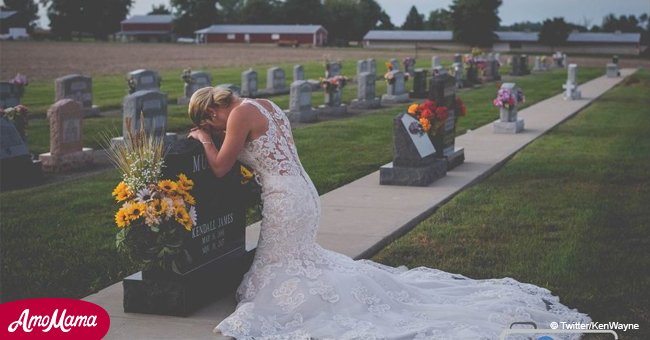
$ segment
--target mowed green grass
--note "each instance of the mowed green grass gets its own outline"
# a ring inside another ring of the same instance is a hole
[[[115,226],[112,219],[116,206],[109,195],[120,178],[116,171],[48,186],[10,192],[0,193],[0,212],[2,216],[0,235],[2,258],[2,300],[10,300],[40,296],[57,296],[82,297],[120,280],[128,274],[136,271],[136,267],[119,256],[114,249]],[[301,161],[321,194],[375,171],[392,158],[392,119],[405,105],[380,110],[371,114],[338,120],[321,122],[293,130]],[[496,91],[492,83],[480,88],[462,91],[460,95],[467,104],[468,116],[461,119],[459,131],[479,126],[498,118],[498,111],[490,105]],[[538,75],[517,78],[516,82],[529,92],[527,106],[542,98],[529,93],[538,92],[550,95],[558,93],[565,78],[563,69]],[[113,122],[105,118],[86,119],[84,125],[86,142],[108,128],[111,122],[119,124],[117,116]],[[587,69],[580,73],[580,82],[603,74],[601,69]],[[183,113],[171,114],[170,121],[190,127]],[[30,147],[33,149],[37,126],[31,125],[29,129]]]
[[[619,85],[576,116],[528,146],[488,179],[462,192],[411,231],[379,252],[373,259],[389,265],[427,266],[476,278],[508,277],[546,287],[559,296],[563,303],[587,313],[597,322],[639,323],[642,331],[619,333],[622,339],[650,339],[650,209],[650,71],[644,70],[629,78],[626,85]]]

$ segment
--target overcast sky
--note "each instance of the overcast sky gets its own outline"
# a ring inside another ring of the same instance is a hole
[[[603,17],[608,14],[625,15],[633,14],[638,16],[643,13],[650,13],[650,0],[504,0],[499,10],[502,25],[509,25],[516,22],[529,21],[538,22],[551,17],[563,17],[566,21],[586,26],[601,25]],[[388,14],[395,25],[400,26],[404,23],[406,15],[413,5],[426,17],[430,11],[441,8],[448,8],[453,0],[376,0]],[[151,10],[152,5],[164,4],[169,7],[169,0],[134,0],[134,4],[129,15],[136,15],[145,14]],[[42,26],[49,26],[49,21],[42,7],[40,13]]]

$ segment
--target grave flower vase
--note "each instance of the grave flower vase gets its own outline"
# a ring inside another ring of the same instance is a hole
[[[445,147],[446,133],[444,123],[433,133],[430,132],[429,136],[432,143],[435,149],[436,158],[445,158],[444,151]]]

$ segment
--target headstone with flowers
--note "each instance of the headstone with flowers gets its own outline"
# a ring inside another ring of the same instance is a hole
[[[252,69],[249,69],[241,73],[241,96],[246,97],[255,98],[258,94],[258,77],[257,72]]]
[[[17,74],[12,80],[5,82],[0,82],[0,108],[4,109],[18,106],[21,102],[21,99],[24,94],[25,88],[28,84],[28,80],[27,77],[21,74]]]
[[[380,107],[380,99],[376,95],[376,75],[373,73],[367,72],[363,72],[358,75],[357,84],[357,98],[352,100],[350,107],[352,108],[369,109],[376,108]]]
[[[155,136],[163,138],[166,145],[171,145],[177,138],[177,133],[166,133],[167,121],[167,95],[157,90],[145,90],[138,91],[125,97],[123,101],[123,137],[112,138],[112,144],[123,144],[129,132],[139,128],[142,125],[147,133],[153,133]]]
[[[184,83],[184,88],[183,97],[178,98],[177,103],[180,105],[187,105],[189,102],[192,95],[199,89],[204,87],[208,87],[212,86],[212,80],[210,74],[206,72],[200,71],[193,71],[189,68],[182,71],[181,78]]]
[[[85,117],[99,115],[100,111],[98,107],[92,103],[92,78],[78,74],[73,74],[55,79],[55,102],[64,99],[71,99],[80,102],[82,105],[82,112]]]
[[[233,291],[250,265],[251,257],[245,248],[245,213],[247,206],[245,188],[242,184],[241,168],[237,165],[224,177],[216,179],[209,167],[202,144],[195,140],[185,139],[176,142],[165,155],[162,139],[141,129],[136,131],[131,131],[125,143],[107,150],[110,157],[121,172],[123,180],[114,188],[113,195],[120,206],[115,215],[115,222],[119,230],[116,236],[117,251],[125,254],[141,267],[142,271],[126,277],[123,281],[124,296],[123,305],[125,312],[186,316],[202,306]]]
[[[419,67],[418,69],[415,69],[413,79],[413,89],[409,93],[410,98],[427,98],[427,81],[428,71]]]
[[[307,81],[302,80],[298,81],[295,81],[290,85],[289,110],[284,111],[291,122],[315,122],[318,118],[318,112],[313,109],[311,100],[312,92],[312,85]]]
[[[80,102],[70,99],[63,99],[58,101],[50,107],[47,113],[50,127],[50,152],[39,155],[39,159],[42,163],[43,170],[47,172],[63,172],[86,167],[90,165],[94,162],[94,150],[90,148],[84,148],[82,135],[83,107]]]
[[[390,68],[391,66],[390,70],[400,70],[400,64],[397,58],[391,58],[388,63],[391,65]]]
[[[453,74],[456,86],[459,89],[464,87],[465,80],[464,77],[464,68],[462,64],[463,63],[454,62],[452,65],[452,74]]]
[[[288,94],[289,90],[286,85],[286,75],[284,70],[279,67],[272,67],[267,69],[266,88],[264,92],[265,95],[271,95]]]
[[[4,190],[18,188],[36,184],[42,179],[41,162],[33,160],[26,143],[26,136],[27,118],[28,112],[27,108],[21,105],[4,109],[0,107],[0,190]]]
[[[456,96],[455,80],[441,67],[431,78],[427,104],[421,109],[427,109],[435,114],[440,119],[433,122],[439,122],[436,130],[430,131],[429,135],[436,149],[436,157],[446,159],[449,170],[463,163],[465,158],[463,148],[456,147],[455,142],[457,122],[459,118],[466,115],[466,107],[460,98]],[[416,112],[420,107],[414,107],[413,105],[409,108],[409,112]],[[429,116],[425,113],[420,115]],[[446,119],[440,120],[445,117],[446,110]]]
[[[127,84],[129,88],[128,94],[132,94],[138,91],[147,90],[160,90],[161,78],[158,72],[150,70],[142,69],[138,69],[127,74]]]
[[[325,78],[331,78],[341,74],[342,70],[342,65],[341,61],[334,61],[326,60],[325,65],[326,70],[325,74]]]
[[[403,59],[404,71],[405,73],[409,74],[410,78],[414,76],[415,69],[416,59],[412,57],[407,57]]]
[[[338,75],[330,78],[321,80],[321,86],[324,91],[324,105],[319,105],[318,110],[319,114],[328,115],[343,115],[347,113],[347,105],[342,104],[342,91],[348,82],[348,78],[342,75]]]
[[[423,116],[421,111],[417,113],[400,113],[394,118],[393,123],[394,142],[393,147],[393,162],[380,167],[380,185],[427,186],[436,180],[446,175],[447,165],[445,160],[436,157],[436,151],[427,133],[432,128],[430,119]],[[429,110],[424,113],[434,115]]]
[[[514,83],[503,83],[497,93],[497,97],[493,101],[493,105],[499,108],[500,112],[500,119],[493,123],[493,128],[495,133],[504,134],[515,134],[524,130],[524,119],[517,117],[517,105],[524,102],[525,98],[522,90]]]
[[[567,70],[567,79],[566,83],[562,85],[564,92],[564,99],[569,100],[575,100],[581,98],[581,92],[578,85],[577,80],[577,64],[569,64]]]
[[[370,68],[369,59],[361,59],[357,61],[357,68],[356,70],[357,76],[358,78],[359,74],[366,72],[370,72]]]
[[[293,66],[293,81],[304,80],[305,80],[304,69],[305,68],[301,65],[297,64]]]
[[[405,74],[399,70],[395,70],[389,67],[389,71],[385,73],[384,78],[388,84],[387,89],[387,94],[382,95],[381,102],[390,104],[408,102],[409,100],[409,95],[406,91],[405,86]]]

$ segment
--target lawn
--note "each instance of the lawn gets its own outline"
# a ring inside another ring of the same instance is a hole
[[[3,218],[0,233],[2,260],[2,301],[41,296],[83,297],[119,280],[137,269],[118,255],[114,248],[114,235],[113,214],[116,207],[109,194],[120,178],[116,172],[110,171],[102,174],[48,186],[10,192],[0,194],[0,212]],[[308,125],[294,131],[302,162],[321,194],[375,171],[392,158],[392,117],[403,108],[388,108],[366,115]],[[468,116],[459,121],[459,131],[476,128],[497,118],[499,112],[490,105],[496,91],[492,83],[479,88],[459,93],[468,107]],[[553,72],[517,78],[517,82],[527,93],[527,105],[559,92],[566,75],[562,69]],[[109,118],[87,119],[83,125],[88,143],[109,125]],[[35,150],[39,136],[47,135],[42,131],[38,133],[38,124],[32,124],[29,129],[31,150]],[[582,69],[579,75],[582,82],[602,74],[602,69]],[[188,127],[187,118],[179,112],[171,115],[170,120],[179,127]],[[41,141],[40,149],[47,145],[47,141]]]
[[[650,339],[650,211],[647,206],[650,199],[650,131],[650,71],[644,70],[627,79],[626,83],[610,91],[585,110],[525,148],[496,173],[482,182],[462,192],[411,231],[379,252],[373,259],[389,265],[427,266],[476,278],[509,277],[548,288],[566,304],[589,314],[595,321],[604,322],[639,323],[641,331],[618,334],[624,339]]]

